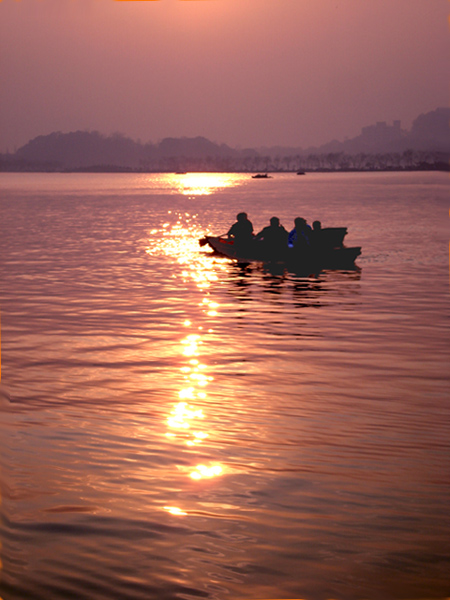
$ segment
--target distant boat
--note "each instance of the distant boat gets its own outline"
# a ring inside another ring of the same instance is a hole
[[[252,178],[258,179],[265,178],[271,178],[271,176],[266,173],[256,173],[258,174],[252,175]]]
[[[305,175],[305,171],[299,171],[298,170],[297,175]]]
[[[184,175],[188,173],[185,171],[178,171],[174,174],[180,175]]]

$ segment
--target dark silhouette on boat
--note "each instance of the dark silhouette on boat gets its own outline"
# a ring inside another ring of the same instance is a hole
[[[226,236],[206,236],[199,240],[201,246],[207,245],[212,248],[215,254],[225,256],[243,263],[248,262],[262,262],[266,263],[275,262],[284,263],[292,268],[331,269],[337,269],[354,268],[354,262],[361,253],[361,247],[344,247],[343,240],[347,233],[347,227],[338,227],[322,228],[317,220],[311,236],[311,245],[306,249],[287,246],[281,250],[278,246],[275,251],[262,241],[254,239],[244,247],[235,244],[233,239]]]

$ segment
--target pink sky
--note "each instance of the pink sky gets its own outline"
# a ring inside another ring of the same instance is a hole
[[[360,134],[361,127],[381,121],[400,119],[406,129],[419,114],[449,104],[449,76],[450,38],[448,20],[450,5],[447,0],[191,0],[125,1],[105,0],[2,0],[0,6],[0,151],[12,151],[34,137],[56,131],[97,130],[105,134],[120,132],[132,138],[155,142],[167,136],[201,136],[233,146],[290,145],[305,147]]]

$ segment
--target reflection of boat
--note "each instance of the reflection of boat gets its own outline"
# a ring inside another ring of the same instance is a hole
[[[344,268],[352,265],[361,252],[361,247],[347,247],[343,246],[343,240],[347,232],[347,228],[323,228],[321,232],[320,243],[313,244],[307,252],[299,252],[294,248],[283,248],[275,253],[267,250],[263,242],[253,241],[244,248],[235,246],[233,238],[206,236],[199,241],[201,246],[208,245],[218,254],[244,262],[258,261],[263,262],[281,262],[303,266],[311,266],[323,268]]]
[[[258,179],[265,178],[271,178],[271,176],[266,173],[256,173],[258,174],[252,175],[252,178]]]

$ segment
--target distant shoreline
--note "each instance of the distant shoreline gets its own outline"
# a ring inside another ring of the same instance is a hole
[[[191,169],[183,173],[175,173],[171,170],[134,169],[126,167],[114,166],[96,166],[65,169],[39,168],[29,168],[25,169],[15,168],[4,168],[0,164],[0,173],[97,173],[101,174],[112,173],[127,173],[134,174],[157,173],[173,173],[181,176],[186,174],[195,173],[230,173],[251,175],[255,174],[255,171],[231,170],[207,170],[203,169],[195,170]],[[450,172],[450,163],[439,163],[437,164],[429,164],[407,167],[377,168],[370,169],[366,168],[330,169],[331,168],[304,169],[302,174],[327,173],[376,173],[399,172]],[[267,173],[276,174],[297,174],[297,170],[268,170]]]

